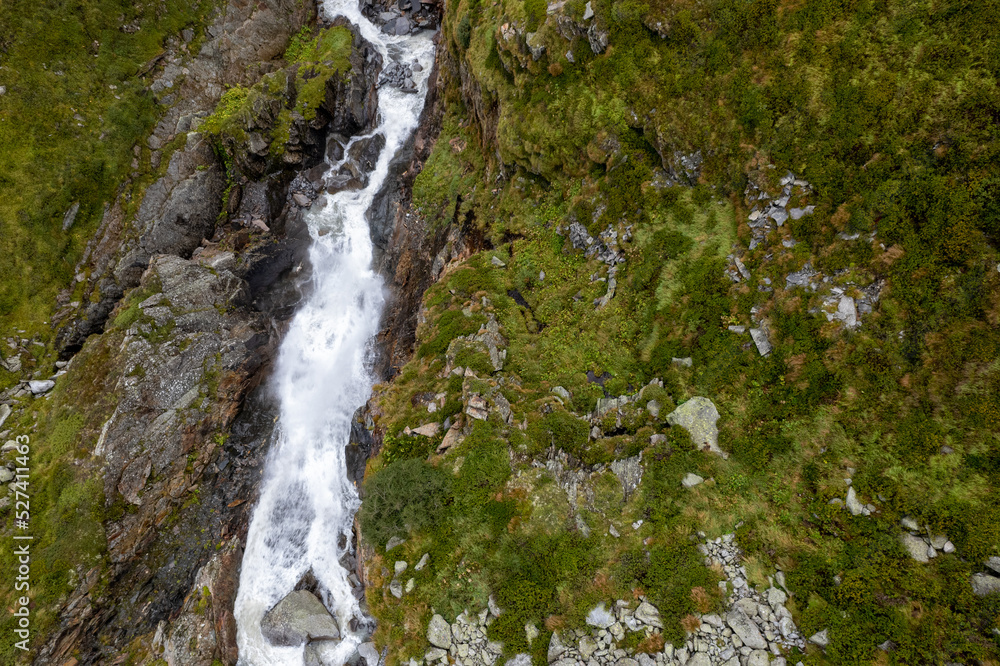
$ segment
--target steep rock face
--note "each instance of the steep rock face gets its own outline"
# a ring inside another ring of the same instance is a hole
[[[376,82],[383,65],[381,55],[365,41],[357,30],[341,17],[331,25],[351,31],[352,41],[346,72],[335,72],[329,67],[304,63],[292,65],[269,76],[250,91],[250,99],[234,120],[227,123],[220,132],[219,142],[239,174],[256,180],[281,169],[295,168],[324,170],[323,158],[327,150],[327,134],[343,139],[375,129],[378,106]],[[310,98],[304,89],[317,77],[323,77],[320,101]]]
[[[123,289],[134,287],[153,256],[157,254],[172,254],[188,257],[203,239],[211,237],[221,207],[225,181],[221,166],[217,163],[210,144],[197,135],[192,135],[190,144],[173,154],[165,175],[148,188],[133,225],[134,240],[126,244],[127,250],[118,262],[114,272],[115,281]]]
[[[179,529],[197,514],[202,492],[210,491],[231,462],[232,451],[225,450],[226,438],[247,393],[261,380],[261,369],[271,358],[276,337],[264,316],[251,308],[248,284],[233,273],[235,258],[231,252],[215,251],[189,261],[173,255],[155,255],[138,286],[121,305],[107,333],[91,338],[70,364],[66,380],[74,401],[91,403],[93,411],[108,413],[92,451],[93,473],[102,477],[109,521],[105,524],[108,542],[108,589],[93,597],[87,584],[78,589],[61,631],[42,650],[38,663],[55,663],[72,649],[99,661],[102,650],[95,642],[97,634],[113,637],[109,644],[122,644],[151,625],[187,595],[190,567],[194,567],[223,531],[217,517],[211,530]]]
[[[184,143],[171,159],[165,173],[142,192],[132,192],[131,182],[124,185],[121,195],[107,209],[100,226],[77,267],[77,282],[84,281],[83,299],[70,304],[68,290],[62,297],[63,308],[55,318],[64,322],[56,340],[66,359],[80,348],[88,335],[100,332],[111,311],[125,291],[137,285],[152,253],[165,252],[188,256],[203,238],[211,238],[225,185],[222,179],[223,170],[211,150],[196,132],[184,139],[213,109],[228,86],[251,83],[263,73],[277,68],[271,61],[282,54],[291,36],[316,15],[314,5],[293,0],[265,0],[253,3],[234,0],[224,6],[206,30],[206,38],[198,54],[186,61],[176,49],[169,49],[149,65],[150,69],[161,67],[149,88],[165,111],[147,143],[151,150],[150,161],[155,170],[169,147]],[[144,197],[136,213],[129,213],[129,200],[136,193]]]
[[[138,526],[164,520],[171,499],[191,487],[204,465],[196,461],[187,477],[185,456],[212,433],[225,431],[258,369],[267,359],[269,336],[263,316],[250,310],[248,286],[229,270],[235,261],[231,253],[221,252],[192,262],[168,254],[154,257],[139,287],[140,297],[160,286],[160,290],[118,315],[122,319],[137,311],[137,320],[123,331],[110,332],[99,340],[89,354],[102,354],[101,346],[113,346],[109,377],[116,383],[103,389],[112,393],[117,409],[105,423],[94,454],[104,457],[105,497],[115,497],[115,491],[140,510],[124,517],[116,540],[114,528],[109,544],[112,561],[123,561],[134,553],[136,541],[145,531]],[[200,456],[210,457],[214,448],[213,440],[200,447]],[[154,506],[139,496],[156,498]],[[146,487],[150,475],[155,481]]]
[[[393,377],[412,354],[422,295],[440,275],[444,262],[483,247],[486,241],[480,232],[474,229],[470,220],[457,220],[450,228],[430,231],[426,222],[410,205],[410,195],[413,183],[428,158],[439,133],[444,102],[439,95],[443,71],[455,67],[447,51],[441,49],[438,54],[430,80],[430,87],[420,124],[411,141],[399,151],[384,185],[373,202],[368,218],[375,251],[374,263],[377,271],[386,278],[390,290],[383,316],[376,359],[376,372],[378,377],[387,379]]]
[[[104,563],[77,571],[81,582],[63,603],[58,626],[38,649],[36,664],[61,664],[71,655],[82,664],[103,663],[127,651],[136,664],[235,664],[237,659],[233,613],[244,537],[277,409],[262,383],[309,270],[307,253],[310,237],[303,218],[316,195],[322,167],[301,171],[321,159],[331,129],[342,139],[373,127],[377,105],[376,87],[382,59],[355,34],[349,74],[329,79],[316,118],[283,140],[286,155],[300,149],[301,159],[268,162],[267,170],[258,167],[249,131],[224,146],[234,167],[226,176],[207,135],[191,131],[182,147],[173,153],[162,177],[147,187],[133,217],[124,194],[110,208],[84,259],[81,275],[93,292],[60,335],[65,356],[77,350],[62,380],[73,403],[87,406],[84,434],[91,455],[78,464],[103,485],[107,556]],[[276,30],[298,25],[300,8],[263,2],[247,21],[257,21],[261,12],[289,11],[292,20],[266,23]],[[240,118],[265,125],[273,118],[269,102]],[[288,87],[272,93],[278,106],[290,104]],[[214,38],[225,53],[224,30]],[[196,112],[207,115],[211,105]]]

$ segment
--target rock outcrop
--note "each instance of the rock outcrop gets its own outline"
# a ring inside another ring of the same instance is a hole
[[[749,585],[745,568],[740,564],[741,554],[733,534],[702,542],[699,548],[706,558],[706,564],[719,567],[728,579],[726,609],[722,615],[711,613],[699,615],[700,627],[690,632],[681,648],[667,643],[662,650],[648,653],[619,647],[628,632],[639,632],[650,638],[664,629],[659,610],[644,597],[632,601],[618,600],[609,606],[601,603],[588,610],[584,627],[554,631],[547,649],[547,661],[555,666],[577,666],[584,664],[603,666],[690,666],[694,664],[736,666],[785,666],[787,660],[780,655],[787,649],[805,649],[805,642],[785,605],[788,600],[787,591],[773,585],[762,592]],[[443,616],[435,613],[428,625],[426,636],[431,648],[418,659],[412,658],[408,664],[446,664],[453,660],[476,666],[494,666],[503,650],[503,643],[487,640],[487,629],[503,610],[491,606],[475,614],[465,610],[450,625]],[[532,663],[529,654],[519,654],[505,662],[505,666]],[[529,644],[537,636],[538,630],[529,624],[524,628]]]
[[[165,156],[171,155],[165,172],[145,189],[140,181],[125,183],[118,198],[107,207],[100,226],[76,268],[76,282],[84,282],[83,298],[70,304],[69,289],[60,296],[61,309],[54,319],[63,322],[56,340],[66,359],[79,349],[87,337],[102,330],[107,318],[126,290],[136,286],[153,253],[173,253],[187,258],[203,239],[212,237],[225,186],[222,166],[196,128],[212,112],[227,87],[251,84],[263,73],[278,68],[272,61],[282,55],[290,37],[314,17],[313,5],[289,0],[265,0],[255,3],[232,1],[220,10],[206,29],[206,38],[198,53],[185,59],[186,44],[171,42],[167,51],[150,65],[156,70],[150,88],[164,112],[147,143],[151,167],[156,170]],[[142,197],[137,214],[130,214],[128,200],[135,196]],[[137,158],[143,149],[136,145]]]
[[[724,458],[728,455],[718,447],[718,429],[716,424],[720,416],[718,411],[713,402],[707,398],[695,396],[680,405],[666,417],[668,423],[682,427],[690,434],[692,442],[697,448],[706,450]]]

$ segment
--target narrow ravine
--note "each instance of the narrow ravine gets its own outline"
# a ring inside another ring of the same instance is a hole
[[[385,145],[364,189],[344,191],[318,199],[307,219],[312,239],[310,254],[313,271],[308,296],[296,314],[281,347],[272,383],[280,404],[280,416],[247,539],[235,609],[241,666],[294,666],[303,663],[303,647],[274,647],[261,635],[260,622],[266,612],[293,589],[310,570],[319,584],[322,601],[338,621],[343,638],[322,656],[326,664],[342,665],[367,634],[369,622],[352,593],[341,558],[352,548],[352,524],[359,502],[357,490],[348,479],[345,458],[353,413],[368,399],[373,381],[371,367],[373,338],[377,332],[384,300],[382,279],[372,270],[372,247],[366,213],[386,178],[392,158],[415,130],[423,107],[434,56],[433,33],[428,31],[408,36],[386,36],[361,14],[355,0],[326,0],[322,10],[330,20],[341,15],[359,27],[362,36],[381,52],[385,67],[394,61],[406,64],[420,63],[413,73],[416,95],[385,85],[379,91],[379,122],[374,134],[384,135]]]

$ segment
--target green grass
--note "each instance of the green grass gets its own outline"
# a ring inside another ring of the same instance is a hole
[[[30,450],[27,463],[29,469],[30,525],[27,533],[32,536],[31,587],[28,596],[33,601],[32,644],[50,631],[58,620],[59,600],[76,588],[82,576],[95,567],[103,574],[106,564],[104,522],[123,510],[120,502],[105,505],[102,479],[88,459],[103,422],[114,408],[100,388],[109,370],[107,348],[87,348],[74,362],[72,371],[62,378],[49,399],[35,402],[22,411],[20,420],[12,425],[12,435],[28,435]],[[16,663],[24,655],[9,643],[0,647],[0,657],[7,663]],[[0,565],[12,571],[17,567],[13,551],[6,548],[0,556]],[[14,532],[14,510],[4,509],[3,521],[5,532]],[[13,591],[12,584],[0,590],[0,598],[9,606],[13,597],[24,593]],[[0,621],[0,630],[13,634],[14,620],[9,616]]]
[[[703,530],[711,536],[738,530],[752,580],[761,585],[776,567],[788,572],[794,617],[806,634],[829,627],[831,644],[825,655],[810,647],[814,663],[867,664],[885,639],[899,646],[888,662],[997,660],[1000,600],[973,598],[967,577],[1000,548],[995,492],[1000,479],[1000,302],[997,140],[1000,4],[829,2],[592,3],[599,24],[610,29],[610,49],[596,57],[583,37],[568,41],[542,16],[537,29],[546,54],[538,61],[499,31],[511,19],[534,20],[532,6],[506,0],[496,5],[453,3],[445,14],[445,43],[467,77],[444,90],[447,109],[442,134],[414,187],[414,202],[435,231],[452,220],[477,229],[494,245],[452,270],[425,294],[427,320],[418,331],[418,355],[380,395],[387,428],[444,419],[413,406],[413,394],[445,391],[450,405],[467,392],[502,392],[525,431],[495,425],[494,435],[512,452],[514,476],[493,496],[519,498],[505,535],[497,533],[482,502],[447,531],[417,530],[412,556],[429,549],[460,572],[427,581],[412,600],[374,602],[376,616],[394,620],[385,636],[399,658],[420,654],[429,609],[480,608],[486,590],[496,593],[505,563],[469,543],[470,538],[512,538],[529,550],[537,534],[556,539],[577,529],[562,491],[524,465],[556,439],[590,464],[636,453],[657,430],[671,438],[668,452],[646,449],[646,477],[634,499],[582,512],[596,534],[611,516],[645,519],[654,541]],[[664,378],[663,405],[676,404],[693,395],[708,395],[722,411],[720,442],[732,455],[724,462],[691,451],[683,438],[633,412],[600,424],[610,437],[584,446],[560,427],[563,415],[588,413],[602,393],[584,374],[610,372],[605,388],[612,396],[631,392],[655,376]],[[608,586],[576,595],[565,593],[567,571],[539,575],[510,592],[511,627],[496,629],[521,649],[523,620],[572,625],[584,604],[625,594],[643,576],[604,566],[627,555],[599,539],[588,550]],[[773,242],[743,256],[754,275],[737,286],[722,274],[734,243],[749,244],[743,189],[750,179],[774,192],[788,169],[814,186],[803,201],[817,210],[780,230],[801,242],[792,250]],[[820,315],[820,296],[783,288],[785,276],[808,261],[842,287],[883,281],[882,297],[859,331],[846,333]],[[440,378],[449,338],[468,333],[488,311],[496,315],[509,346],[504,369],[461,384]],[[609,226],[632,228],[614,299],[600,310],[591,303],[605,292],[603,267],[571,250],[558,230],[577,220],[595,235]],[[959,552],[925,565],[912,562],[896,541],[903,514],[949,535]],[[695,149],[705,158],[699,185],[689,190],[653,187],[662,156]],[[696,568],[652,583],[663,604],[681,610],[703,573]],[[754,306],[768,319],[774,351],[764,359],[726,326],[749,323]],[[859,495],[880,508],[872,518],[855,518],[828,502],[845,495],[848,472]],[[466,453],[460,448],[430,462],[461,471]],[[715,480],[687,492],[678,481],[689,470]],[[876,242],[839,240],[842,232],[876,233]],[[551,394],[556,384],[573,393],[564,407]],[[580,20],[584,3],[568,3],[563,11]],[[693,358],[691,370],[673,367],[672,357]],[[644,26],[669,25],[662,38]]]
[[[151,128],[159,112],[138,74],[163,48],[164,39],[187,27],[198,28],[217,4],[212,0],[170,0],[153,12],[120,0],[88,0],[82,3],[36,3],[17,0],[0,5],[2,83],[7,91],[0,98],[0,216],[4,229],[0,245],[0,314],[7,326],[25,328],[38,335],[49,336],[47,322],[57,291],[69,284],[75,264],[114,192],[130,170],[133,148]],[[62,230],[63,216],[75,201],[81,204],[74,225],[67,231]],[[139,27],[134,33],[118,29],[126,23]]]

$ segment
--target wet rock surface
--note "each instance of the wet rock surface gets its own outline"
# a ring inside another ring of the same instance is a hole
[[[98,418],[89,465],[103,482],[107,506],[108,569],[79,572],[81,583],[69,596],[55,631],[41,648],[36,664],[62,664],[71,654],[82,664],[105,663],[138,636],[149,650],[142,664],[159,657],[171,664],[236,664],[234,605],[246,528],[276,416],[276,406],[261,385],[309,274],[307,251],[310,240],[303,218],[318,194],[313,174],[296,171],[310,163],[304,158],[263,174],[251,145],[231,146],[235,156],[225,208],[223,166],[202,136],[193,131],[182,148],[172,154],[164,176],[147,188],[136,218],[128,218],[121,198],[110,207],[78,270],[99,298],[83,299],[87,306],[64,308],[59,342],[69,362],[64,379],[77,401],[88,404]],[[269,1],[246,7],[229,7],[209,30],[211,38],[199,57],[220,60],[198,74],[212,79],[194,99],[210,113],[225,82],[253,83],[242,70],[236,76],[231,63],[280,55],[288,38],[310,15],[300,4]],[[374,122],[377,77],[382,63],[358,41],[351,56],[352,73],[328,86],[316,144],[322,157],[328,131],[335,128],[345,140]],[[372,443],[364,425],[352,440],[359,477]],[[276,31],[230,54],[223,45],[237,33],[251,39],[260,31]]]
[[[295,646],[316,640],[339,640],[341,635],[335,620],[316,596],[305,590],[297,590],[287,595],[265,614],[261,624],[262,635],[273,645],[286,646]]]
[[[423,29],[435,29],[439,26],[443,4],[437,0],[361,0],[360,5],[363,14],[386,34],[395,35],[404,35]]]

